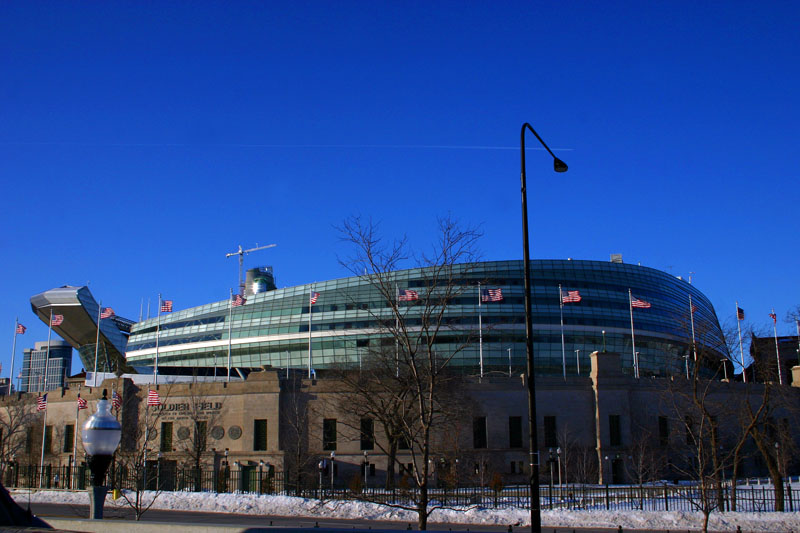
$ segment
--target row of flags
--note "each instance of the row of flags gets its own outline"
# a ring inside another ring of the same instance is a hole
[[[37,412],[46,411],[47,407],[47,394],[37,397]],[[122,398],[116,391],[112,391],[112,409],[120,409],[122,405]],[[79,393],[77,400],[77,410],[88,409],[88,403],[86,399],[82,398]],[[159,397],[156,391],[156,399]],[[148,405],[150,405],[149,400],[148,401]]]

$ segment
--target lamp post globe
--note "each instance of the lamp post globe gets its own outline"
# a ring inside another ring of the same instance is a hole
[[[121,438],[121,425],[110,411],[111,406],[107,398],[107,392],[104,388],[102,399],[98,401],[96,411],[87,421],[83,427],[81,434],[84,448],[88,457],[88,463],[92,476],[92,485],[89,490],[90,500],[90,519],[103,519],[103,505],[108,489],[103,483],[107,471]]]

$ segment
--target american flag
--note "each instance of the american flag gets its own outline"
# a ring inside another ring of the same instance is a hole
[[[45,394],[42,396],[37,397],[37,411],[45,411],[47,407],[47,394]]]
[[[238,294],[234,295],[231,301],[231,306],[234,307],[242,306],[246,301],[246,299],[242,296],[243,295]]]
[[[737,320],[744,320],[745,316],[745,314],[744,310],[738,307],[737,308]]]
[[[15,332],[18,334],[25,334],[25,332],[27,328],[23,325],[19,323],[17,323]]]
[[[635,297],[632,297],[631,302],[631,306],[635,308],[650,308],[651,304],[647,301],[641,300]]]
[[[115,316],[114,310],[109,307],[107,307],[101,311],[100,318],[103,319],[109,318]]]
[[[481,290],[480,298],[481,302],[498,302],[503,301],[503,296],[501,288],[494,289],[490,289],[486,288]]]
[[[581,301],[582,299],[578,290],[568,291],[562,292],[561,298],[563,303],[576,303]]]
[[[320,295],[320,293],[316,292],[311,292],[310,295],[310,304],[312,304],[312,305],[316,303]]]
[[[62,324],[65,316],[56,314],[52,316],[51,322],[51,326],[58,326]]]
[[[774,324],[775,323],[777,322],[777,318],[775,312],[774,314],[774,310],[771,314],[770,312],[769,315],[773,320]]]
[[[88,407],[88,402],[79,395],[77,399],[77,404],[78,410],[87,409]]]
[[[157,406],[161,405],[160,398],[158,392],[154,390],[149,390],[148,392],[147,405],[150,406]]]
[[[118,410],[121,408],[122,402],[121,396],[115,391],[112,391],[112,407],[118,409]]]
[[[419,299],[418,292],[410,289],[398,290],[398,301],[414,301]]]
[[[173,306],[173,301],[171,300],[162,300],[160,307],[160,311],[163,312],[172,312]]]

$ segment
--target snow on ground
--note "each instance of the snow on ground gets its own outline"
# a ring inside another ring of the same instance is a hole
[[[353,501],[322,501],[286,496],[181,492],[159,493],[152,508],[260,515],[290,516],[320,518],[355,518],[405,522],[415,524],[416,513],[370,503]],[[683,530],[701,528],[702,514],[677,511],[560,511],[542,511],[542,523],[548,527],[601,527],[630,529]],[[736,531],[737,526],[746,531],[768,532],[791,531],[800,532],[800,512],[789,513],[712,513],[709,525],[710,531]],[[487,524],[529,526],[530,510],[521,508],[499,509],[473,507],[460,510],[442,509],[434,511],[429,520],[432,528],[437,523]],[[37,491],[19,490],[11,493],[15,500],[22,506],[28,501],[46,503],[89,504],[86,491]],[[127,505],[124,499],[113,500],[110,495],[106,501],[106,509],[122,508]],[[155,493],[145,492],[146,501],[150,501]]]

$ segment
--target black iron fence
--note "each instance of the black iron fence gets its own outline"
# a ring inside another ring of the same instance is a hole
[[[380,487],[370,487],[368,482],[349,483],[349,489],[339,485],[344,480],[313,479],[314,485],[300,488],[286,482],[283,473],[255,466],[235,468],[198,469],[148,464],[147,468],[128,468],[113,464],[105,481],[110,487],[125,490],[184,491],[220,493],[295,495],[313,499],[364,500],[382,503],[411,503],[418,495],[413,488],[397,488],[390,490]],[[600,486],[599,485],[540,486],[540,505],[543,510],[602,510],[695,511],[705,508],[717,512],[747,511],[763,512],[776,510],[776,491],[771,485],[739,486],[735,490],[728,484],[720,489],[703,490],[694,485]],[[431,505],[446,507],[480,506],[494,508],[529,508],[529,486],[515,485],[494,490],[487,487],[430,487],[428,492]],[[6,487],[83,490],[90,485],[90,473],[87,467],[20,465],[13,464],[5,466],[3,480]],[[789,512],[800,510],[800,491],[787,482],[782,493],[783,510]]]

